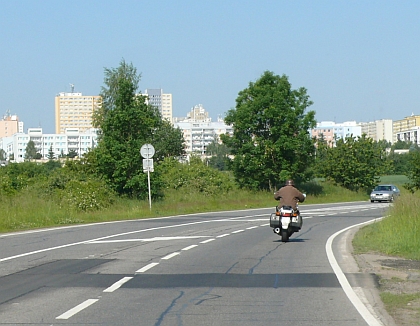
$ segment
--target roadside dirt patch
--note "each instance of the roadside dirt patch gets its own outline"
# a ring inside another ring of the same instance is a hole
[[[379,289],[380,293],[389,293],[395,295],[420,295],[420,261],[409,260],[396,257],[391,257],[372,253],[367,254],[355,255],[355,259],[359,266],[362,272],[373,273],[379,277]],[[394,318],[396,325],[407,326],[420,326],[420,299],[415,299],[401,306],[395,306],[392,308],[387,307],[387,312]]]

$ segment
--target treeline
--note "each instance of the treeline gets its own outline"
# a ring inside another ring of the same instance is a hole
[[[319,176],[345,188],[355,191],[370,191],[379,181],[380,176],[386,174],[405,174],[410,177],[409,189],[414,191],[420,187],[420,153],[417,147],[411,145],[409,154],[387,153],[388,144],[374,141],[364,136],[336,140],[336,147],[331,147],[322,139],[315,141],[308,132],[316,125],[315,112],[307,109],[313,104],[305,88],[292,89],[287,76],[279,76],[267,70],[257,81],[249,83],[247,88],[239,92],[235,107],[226,112],[225,123],[233,125],[234,135],[221,135],[221,145],[215,140],[207,149],[208,158],[204,161],[194,156],[185,164],[184,138],[181,130],[163,119],[156,107],[149,105],[146,96],[139,95],[138,86],[141,77],[133,65],[122,61],[117,68],[105,69],[104,85],[101,90],[102,104],[94,113],[94,126],[100,130],[97,146],[77,161],[68,160],[63,164],[55,160],[52,154],[48,163],[40,164],[32,162],[12,163],[0,169],[0,200],[25,191],[31,191],[66,208],[84,211],[100,209],[111,205],[117,197],[146,199],[148,195],[147,175],[143,171],[142,158],[139,151],[142,145],[149,143],[155,147],[154,164],[155,168],[151,180],[151,190],[154,200],[163,199],[168,189],[194,194],[199,193],[213,196],[226,194],[237,187],[252,190],[273,190],[281,186],[286,179],[293,178],[299,185]]]

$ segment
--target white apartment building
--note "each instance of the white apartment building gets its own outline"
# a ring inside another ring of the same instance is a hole
[[[400,131],[395,133],[396,141],[398,141],[411,142],[415,144],[420,145],[420,126],[414,126],[409,129],[403,130],[405,131]]]
[[[76,127],[81,132],[83,132],[93,128],[92,123],[92,114],[101,104],[101,96],[83,96],[82,93],[75,93],[73,92],[69,93],[61,92],[55,98],[55,132],[58,134],[64,134],[67,128],[75,129]]]
[[[390,119],[381,119],[383,120],[378,120],[371,122],[361,123],[361,128],[362,134],[366,134],[367,137],[371,138],[376,141],[384,140],[392,144],[393,142],[393,121]]]
[[[172,123],[172,94],[168,94],[164,93],[162,89],[146,89],[144,93],[142,95],[147,97],[146,103],[147,103],[154,106],[158,108],[162,116],[162,118],[167,120]]]
[[[187,154],[196,153],[201,155],[205,155],[207,146],[215,140],[220,143],[220,134],[226,134],[233,135],[233,127],[225,124],[223,120],[219,118],[217,122],[212,122],[204,108],[201,104],[192,107],[191,111],[186,118],[176,118],[177,122],[173,123],[175,128],[179,127],[182,130],[185,142],[185,149]]]
[[[332,121],[324,121],[317,123],[316,127],[311,130],[311,136],[318,139],[322,136],[329,146],[332,147],[336,145],[336,141],[340,139],[344,139],[351,136],[357,137],[362,136],[361,125],[355,121],[349,121],[341,123],[336,123]]]
[[[6,153],[7,157],[14,157],[14,162],[24,162],[27,144],[31,140],[34,142],[38,152],[41,154],[43,159],[47,159],[51,146],[56,159],[62,154],[66,155],[71,151],[75,151],[79,157],[86,153],[97,145],[97,134],[95,129],[91,129],[85,132],[81,132],[76,128],[72,128],[66,129],[64,134],[43,134],[42,128],[29,128],[27,134],[23,133],[17,133],[9,137],[4,137],[0,139],[0,146]]]

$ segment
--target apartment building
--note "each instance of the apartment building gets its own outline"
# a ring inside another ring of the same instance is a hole
[[[14,134],[19,132],[23,132],[23,122],[19,121],[19,119],[17,115],[12,115],[11,116],[9,112],[5,112],[7,113],[1,118],[0,123],[0,138],[12,136]]]
[[[412,114],[412,115],[403,119],[399,120],[395,120],[393,123],[393,141],[395,142],[399,140],[416,142],[413,137],[416,135],[415,139],[417,139],[417,130],[420,125],[420,115],[416,115]]]
[[[366,134],[367,137],[371,138],[376,141],[384,140],[392,144],[394,140],[393,139],[393,121],[390,119],[381,119],[383,120],[378,120],[371,122],[365,122],[361,123],[361,130],[362,134]]]
[[[162,118],[167,120],[172,123],[172,94],[163,93],[163,89],[146,89],[144,93],[142,95],[146,96],[146,103],[147,103],[154,106],[158,108],[162,116]]]
[[[75,93],[73,92],[69,93],[61,92],[55,98],[55,132],[58,134],[64,134],[66,129],[73,129],[77,128],[81,133],[92,128],[92,114],[101,104],[101,96],[85,96],[81,93]]]
[[[27,134],[23,133],[15,133],[14,135],[7,137],[0,138],[0,147],[5,151],[8,158],[13,157],[15,162],[23,162],[25,158],[26,148],[29,141],[33,141],[37,150],[37,152],[41,154],[43,159],[47,159],[51,147],[56,159],[61,155],[67,155],[69,152],[74,151],[80,156],[82,156],[97,145],[97,134],[95,129],[91,129],[81,133],[77,128],[67,128],[64,133],[50,134],[44,134],[41,128],[29,128]]]
[[[407,130],[396,132],[395,135],[396,139],[401,141],[408,142],[412,142],[412,143],[420,145],[420,126],[414,126]]]
[[[327,142],[328,146],[333,147],[336,145],[336,141],[340,139],[344,139],[351,136],[357,137],[362,136],[361,125],[355,121],[349,121],[341,123],[336,123],[332,121],[325,121],[317,123],[316,127],[311,130],[311,136],[317,139],[322,138]]]
[[[219,118],[216,122],[212,122],[207,112],[201,104],[194,106],[185,118],[176,118],[174,124],[175,128],[179,127],[183,133],[185,144],[185,149],[188,154],[194,153],[202,155],[206,154],[207,146],[215,140],[220,142],[220,134],[226,134],[233,135],[233,127],[225,124],[223,120]]]

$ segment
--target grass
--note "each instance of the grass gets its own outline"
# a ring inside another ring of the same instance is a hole
[[[420,299],[420,293],[408,294],[395,294],[388,292],[382,292],[380,295],[381,299],[384,304],[386,310],[392,315],[394,315],[397,310],[400,309],[406,309],[410,307],[409,304],[414,301]],[[411,308],[414,310],[416,309],[417,311],[419,310],[415,308]]]
[[[400,187],[409,181],[408,177],[404,175],[389,175],[385,176],[382,176],[380,180],[381,183],[385,184],[390,183],[390,184],[394,184]]]
[[[388,255],[401,257],[409,259],[420,260],[420,197],[419,193],[413,194],[404,193],[395,201],[393,206],[388,211],[389,215],[381,221],[367,226],[361,229],[356,235],[353,240],[353,245],[355,253],[378,252],[384,253]]]
[[[136,219],[164,216],[178,215],[209,211],[236,210],[258,208],[274,207],[277,203],[273,197],[273,193],[265,191],[255,192],[237,189],[226,195],[208,196],[204,194],[170,190],[165,193],[165,200],[152,201],[152,209],[149,208],[149,202],[129,199],[119,198],[111,207],[97,211],[81,212],[60,207],[48,198],[39,197],[35,191],[26,190],[14,196],[0,199],[0,204],[2,208],[2,213],[0,219],[0,232],[10,232],[30,229],[65,225]],[[326,182],[311,182],[301,186],[302,191],[307,192],[307,198],[302,205],[309,204],[349,201],[367,200],[368,196],[363,193],[355,193]]]

